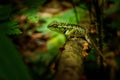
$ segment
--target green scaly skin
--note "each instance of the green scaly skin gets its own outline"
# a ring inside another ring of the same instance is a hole
[[[64,34],[66,34],[64,35],[68,38],[66,39],[71,38],[79,38],[83,37],[84,38],[90,43],[90,40],[88,38],[88,30],[86,29],[87,28],[79,25],[66,23],[56,22],[58,21],[54,21],[48,25],[48,29],[50,29],[50,30]]]

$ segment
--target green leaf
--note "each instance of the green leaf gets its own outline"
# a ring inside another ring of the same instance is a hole
[[[20,12],[20,14],[24,14],[26,17],[27,15],[27,17],[29,21],[37,23],[39,21],[39,17],[38,14],[39,10],[36,8],[29,8],[31,9],[24,10]]]
[[[16,21],[9,21],[11,22],[7,22],[0,24],[1,29],[6,33],[6,34],[11,35],[21,34],[22,32],[19,30],[18,25]]]
[[[75,13],[73,9],[66,11],[64,14],[60,15],[55,18],[53,18],[59,22],[65,22],[73,24],[77,24]],[[80,21],[80,20],[85,14],[86,13],[85,10],[84,10],[80,8],[76,8],[79,21]]]
[[[32,80],[29,73],[27,68],[23,61],[22,62],[22,58],[19,52],[18,52],[13,44],[9,38],[5,35],[4,31],[0,29],[0,80]]]
[[[47,46],[49,50],[57,48],[55,49],[57,49],[61,47],[62,47],[66,40],[65,36],[63,34],[59,34],[57,35],[49,40],[48,39],[48,43]]]

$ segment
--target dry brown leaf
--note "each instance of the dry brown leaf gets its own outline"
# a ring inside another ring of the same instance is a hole
[[[44,18],[48,17],[52,17],[53,15],[51,13],[47,12],[40,12],[39,11],[38,16],[46,17]]]
[[[40,38],[44,35],[41,33],[34,33],[31,35],[29,36],[33,39]]]
[[[83,45],[83,49],[81,50],[87,50],[89,45],[86,41]]]

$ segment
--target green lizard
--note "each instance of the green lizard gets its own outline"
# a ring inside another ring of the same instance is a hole
[[[68,38],[66,39],[74,37],[72,38],[79,38],[77,37],[81,38],[79,37],[85,38],[90,44],[90,40],[88,38],[88,30],[86,29],[87,28],[79,25],[66,23],[56,22],[58,21],[54,21],[48,25],[48,29],[52,30],[53,31],[60,32],[58,33],[66,34],[64,35]]]

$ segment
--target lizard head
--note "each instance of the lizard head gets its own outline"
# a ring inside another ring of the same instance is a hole
[[[56,21],[53,21],[53,22],[49,24],[47,28],[53,31],[59,32],[60,33],[64,33],[65,31],[66,30],[62,27],[64,26],[59,25],[62,24]]]
[[[49,29],[52,29],[57,27],[58,26],[58,22],[56,21],[52,21],[48,26]]]

